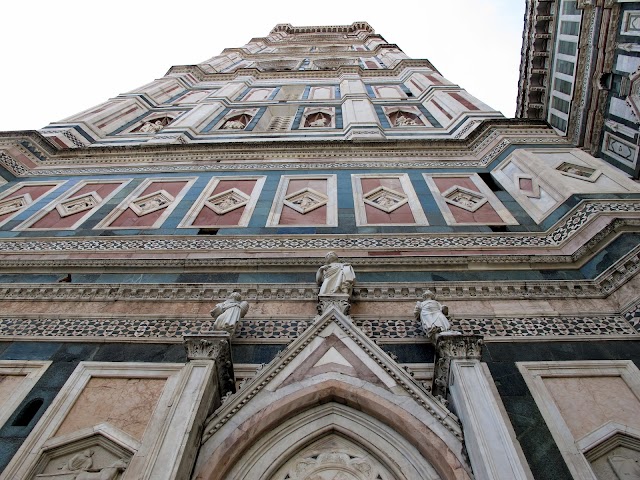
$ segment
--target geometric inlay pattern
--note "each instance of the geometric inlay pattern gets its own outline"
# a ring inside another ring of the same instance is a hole
[[[474,212],[477,210],[488,201],[486,197],[480,193],[457,185],[454,185],[441,194],[446,202],[470,212]]]
[[[328,200],[328,197],[322,193],[308,187],[305,188],[292,193],[286,196],[283,203],[294,210],[303,215],[327,204]]]
[[[0,216],[16,212],[22,208],[31,204],[32,200],[31,196],[27,192],[25,194],[7,199],[0,202]]]
[[[380,186],[363,195],[364,204],[365,203],[386,213],[390,213],[408,202],[408,197],[403,193],[399,193],[384,186]]]
[[[217,214],[222,215],[246,205],[250,199],[250,197],[241,191],[235,188],[230,189],[212,196],[206,200],[205,204]]]
[[[159,190],[136,199],[129,204],[129,208],[139,217],[143,216],[161,209],[163,209],[170,205],[174,200],[173,196],[164,190]]]
[[[102,202],[102,198],[94,191],[76,197],[65,200],[56,205],[56,209],[62,218],[81,212],[89,210],[93,208]]]
[[[556,168],[559,172],[566,176],[589,182],[595,182],[601,174],[599,170],[588,167],[581,165],[574,164],[569,162],[564,162]]]
[[[163,338],[178,338],[186,334],[207,334],[213,331],[213,320],[200,318],[110,318],[93,318],[89,319],[52,317],[27,318],[26,317],[0,317],[0,336],[90,337]],[[593,335],[637,335],[637,331],[621,315],[606,316],[544,317],[519,317],[515,318],[481,317],[452,319],[452,328],[463,333],[490,336],[523,337]],[[239,339],[252,340],[275,339],[287,343],[301,334],[313,323],[313,319],[303,320],[286,320],[268,319],[252,320],[242,319],[235,336]],[[413,319],[355,319],[353,323],[371,338],[383,340],[426,338],[419,322]]]

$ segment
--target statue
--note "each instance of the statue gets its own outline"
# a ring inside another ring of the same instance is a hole
[[[429,338],[433,338],[438,333],[451,330],[451,325],[446,315],[448,315],[448,307],[440,303],[434,299],[435,295],[432,291],[428,290],[423,295],[423,301],[418,301],[415,306],[414,311],[414,315],[416,319],[420,319],[424,332]]]
[[[210,312],[211,316],[215,318],[214,326],[214,330],[219,330],[226,331],[231,335],[233,335],[237,326],[238,321],[245,316],[249,309],[249,305],[247,301],[242,301],[241,295],[233,291],[225,301],[216,305]]]
[[[327,120],[325,117],[320,116],[315,120],[309,123],[309,126],[312,127],[322,127],[326,126]]]
[[[399,114],[396,119],[395,124],[395,126],[415,126],[419,124],[416,121],[411,118],[409,118],[402,114]]]
[[[143,124],[139,131],[145,133],[156,133],[160,131],[164,126],[161,121],[162,120],[156,120],[154,123],[147,121]]]
[[[325,264],[318,269],[316,276],[316,281],[320,288],[319,295],[324,295],[343,294],[350,295],[355,281],[355,274],[351,264],[340,262],[338,256],[333,252],[329,252],[325,257]]]
[[[240,120],[229,120],[224,124],[223,129],[231,129],[238,130],[243,129],[246,127],[245,123]]]

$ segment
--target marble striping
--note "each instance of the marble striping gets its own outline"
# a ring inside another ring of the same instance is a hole
[[[210,319],[186,318],[164,318],[106,317],[102,318],[70,317],[8,317],[0,317],[0,337],[97,337],[114,338],[177,339],[186,334],[197,335],[211,334],[214,322]],[[519,337],[613,335],[634,335],[639,334],[622,315],[594,315],[582,316],[483,317],[451,318],[453,329],[468,334],[504,337]],[[237,330],[235,338],[248,341],[271,339],[287,342],[298,337],[313,323],[313,319],[248,319],[244,318]],[[400,319],[354,319],[355,324],[369,337],[377,340],[420,339],[426,338],[419,322],[412,318]]]

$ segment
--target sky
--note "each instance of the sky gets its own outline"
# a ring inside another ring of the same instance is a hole
[[[264,37],[278,23],[289,23],[293,25],[341,25],[365,20],[390,43],[395,43],[411,58],[430,60],[445,78],[460,85],[472,94],[508,117],[513,117],[516,105],[525,0],[402,0],[398,1],[324,0],[167,1],[119,0],[23,0],[7,2],[2,6],[3,25],[0,29],[0,85],[5,93],[0,116],[0,131],[38,129],[162,77],[172,65],[196,64],[220,53],[225,47],[239,47],[254,37]]]

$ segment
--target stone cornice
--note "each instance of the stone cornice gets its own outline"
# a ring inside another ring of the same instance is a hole
[[[426,289],[432,290],[438,298],[445,300],[501,299],[505,300],[524,299],[605,298],[614,292],[637,274],[640,263],[640,245],[611,266],[594,280],[522,281],[441,281],[434,283],[417,284],[413,282],[376,283],[360,282],[353,288],[353,301],[418,301]],[[115,284],[0,284],[0,300],[13,301],[98,301],[209,302],[225,300],[230,292],[237,291],[245,298],[252,301],[315,301],[319,288],[313,283],[279,284],[245,284],[241,283],[223,284]],[[262,264],[261,271],[269,264],[274,268],[295,265],[309,271],[310,279],[319,261],[315,258],[297,259],[270,259]],[[398,267],[397,259],[389,258],[361,259],[350,259],[357,271],[374,262],[378,270],[384,271],[386,266]],[[424,269],[421,256],[405,259],[402,266],[406,267],[409,262]]]
[[[19,176],[168,171],[246,170],[284,168],[351,168],[344,160],[365,162],[358,167],[383,168],[483,167],[511,144],[553,145],[570,146],[543,122],[530,120],[486,119],[464,139],[422,140],[393,140],[365,142],[308,140],[304,142],[225,142],[179,145],[95,147],[69,150],[56,150],[38,131],[0,132],[0,148],[18,147],[38,167],[30,168],[2,151],[1,164]],[[321,165],[316,160],[325,160],[326,165]],[[327,159],[335,161],[326,164]],[[309,161],[301,165],[301,160]]]
[[[260,80],[281,79],[333,78],[345,74],[356,74],[364,78],[389,77],[398,77],[405,68],[418,67],[426,67],[439,73],[435,66],[427,59],[401,59],[393,68],[377,69],[364,69],[359,66],[344,66],[331,70],[312,70],[272,71],[262,71],[254,67],[246,68],[239,68],[232,72],[226,73],[210,73],[203,70],[202,64],[196,65],[180,65],[171,67],[165,75],[181,75],[190,74],[200,82],[225,81],[231,81],[238,77],[252,76]]]

